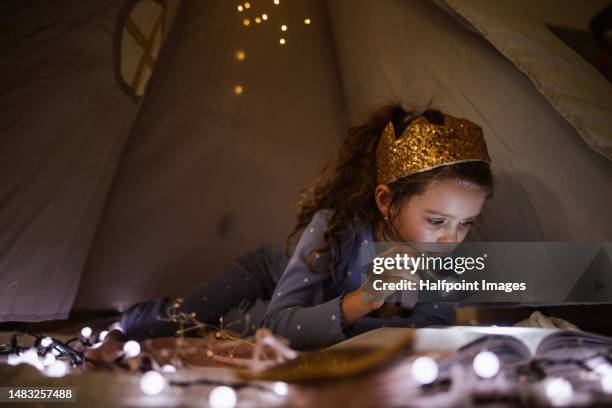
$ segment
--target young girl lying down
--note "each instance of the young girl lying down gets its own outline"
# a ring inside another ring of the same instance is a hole
[[[485,200],[492,195],[493,181],[487,149],[480,126],[430,109],[419,115],[407,112],[398,105],[384,107],[372,115],[366,123],[350,129],[329,177],[322,179],[304,195],[299,207],[296,226],[287,240],[286,248],[263,247],[240,258],[224,273],[207,279],[178,302],[178,311],[194,314],[200,322],[218,326],[220,318],[234,330],[248,336],[261,327],[269,328],[277,335],[287,338],[294,349],[306,349],[328,346],[365,331],[385,326],[417,327],[453,324],[454,309],[450,303],[419,303],[391,317],[379,313],[384,303],[367,299],[363,294],[360,272],[360,254],[364,242],[461,242],[479,217]],[[167,310],[177,300],[159,298],[134,305],[121,315],[120,325],[126,339],[140,339],[174,335],[179,326],[167,318]]]

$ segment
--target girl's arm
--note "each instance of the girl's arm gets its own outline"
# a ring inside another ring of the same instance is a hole
[[[452,325],[454,322],[454,306],[450,303],[416,303],[412,314],[406,317],[396,316],[388,319],[384,319],[372,317],[363,317],[357,320],[351,327],[346,330],[347,335],[354,336],[372,330],[383,327],[423,327],[435,325],[444,326]]]
[[[319,211],[304,231],[295,249],[294,253],[276,287],[269,305],[268,310],[262,321],[261,326],[270,328],[273,332],[290,340],[291,348],[302,349],[322,347],[342,341],[347,337],[344,332],[345,328],[372,310],[378,305],[362,302],[359,290],[341,295],[339,288],[333,288],[336,283],[331,280],[328,266],[329,258],[329,251],[318,258],[313,258],[313,266],[322,272],[314,273],[309,270],[306,264],[306,258],[313,248],[321,247],[324,243],[323,235],[326,229],[330,214],[325,211]],[[336,291],[339,295],[330,299],[325,298],[323,289],[328,289],[328,293]]]
[[[341,306],[343,315],[343,324],[345,327],[349,326],[359,319],[382,306],[385,302],[365,301],[363,298],[361,288],[358,289],[346,294],[343,299]]]

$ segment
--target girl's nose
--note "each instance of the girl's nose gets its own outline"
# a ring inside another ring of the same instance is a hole
[[[454,230],[446,232],[438,238],[438,242],[442,243],[449,242],[458,242],[458,233],[457,229],[452,229]]]

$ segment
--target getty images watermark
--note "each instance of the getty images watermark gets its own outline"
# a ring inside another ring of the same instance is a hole
[[[612,263],[610,259],[611,243],[490,242],[484,243],[442,244],[430,243],[364,243],[361,253],[361,265],[362,289],[368,300],[383,301],[395,301],[408,299],[423,301],[441,301],[471,303],[494,302],[514,302],[532,304],[552,304],[612,301]]]

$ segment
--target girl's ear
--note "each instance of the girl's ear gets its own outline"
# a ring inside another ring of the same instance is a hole
[[[379,184],[375,189],[375,198],[376,204],[379,210],[383,217],[390,217],[390,213],[392,197],[392,193],[388,185],[384,184]]]

